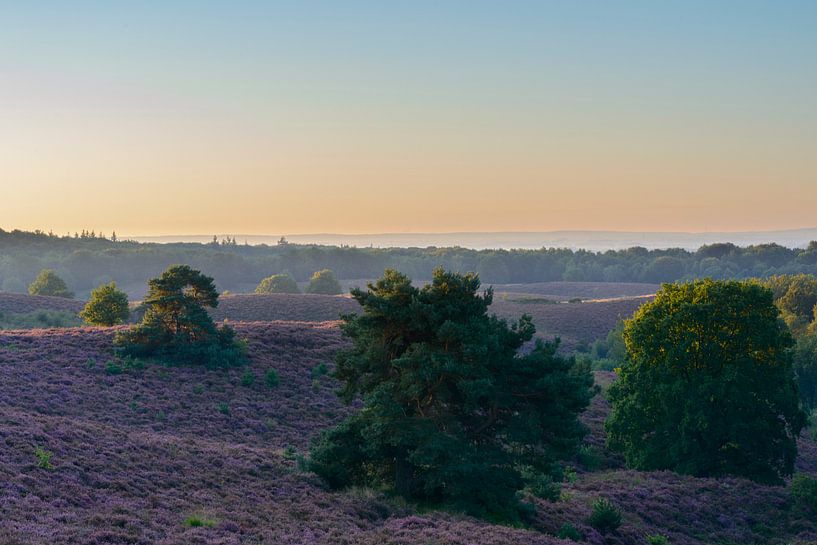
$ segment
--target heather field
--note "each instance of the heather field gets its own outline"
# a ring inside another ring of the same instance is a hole
[[[490,310],[502,317],[512,320],[524,314],[532,316],[538,336],[550,341],[554,337],[560,337],[563,350],[570,352],[581,344],[586,344],[606,336],[609,331],[613,329],[619,320],[629,318],[641,305],[650,300],[650,297],[636,297],[593,302],[552,304],[535,299],[520,299],[504,298],[496,296]]]
[[[562,303],[554,304],[551,300],[530,292],[521,295],[496,292],[491,312],[513,321],[523,314],[531,314],[537,329],[537,336],[549,340],[560,336],[564,351],[571,351],[578,346],[605,337],[620,319],[629,318],[637,308],[647,301],[649,297],[628,297],[580,303]],[[216,321],[271,321],[278,320],[314,322],[336,320],[343,314],[361,311],[359,305],[348,296],[339,296],[296,294],[237,294],[222,297],[217,308],[210,311]],[[603,293],[614,293],[612,289]],[[580,288],[570,292],[576,293]]]
[[[111,363],[112,328],[83,328],[0,332],[0,544],[200,544],[204,545],[283,544],[506,545],[571,543],[553,537],[566,521],[574,525],[594,545],[644,544],[646,534],[665,534],[673,545],[812,543],[817,541],[816,522],[797,517],[789,508],[788,488],[763,486],[741,479],[698,479],[665,472],[644,473],[622,469],[620,460],[604,451],[602,422],[609,408],[602,394],[596,397],[583,418],[592,431],[582,456],[572,462],[577,473],[569,473],[559,502],[537,501],[537,514],[526,529],[495,525],[453,513],[425,511],[369,489],[332,493],[313,475],[298,470],[297,458],[318,431],[337,422],[350,410],[336,400],[332,379],[311,372],[321,362],[331,367],[332,354],[344,344],[335,322],[255,322],[234,324],[240,337],[249,340],[249,365],[225,371],[153,364],[143,368],[124,368]],[[610,499],[623,511],[624,523],[616,532],[603,538],[586,524],[592,501],[601,495]],[[817,446],[812,438],[801,439],[799,470],[817,473]],[[279,383],[270,387],[264,377],[275,368]],[[610,373],[599,373],[596,380],[603,386],[613,380]]]
[[[509,298],[532,296],[549,299],[556,301],[567,301],[571,299],[578,298],[585,300],[612,299],[646,296],[654,294],[661,287],[657,284],[643,283],[609,282],[541,282],[537,283],[511,284],[494,284],[495,293],[501,297],[505,295]]]
[[[22,314],[41,310],[54,311],[77,313],[82,310],[85,302],[76,300],[56,297],[0,292],[0,312],[15,314]]]
[[[315,322],[338,320],[340,315],[359,311],[360,307],[356,301],[346,296],[339,296],[308,294],[237,294],[220,297],[218,308],[209,310],[215,321],[221,321],[225,319],[232,321],[273,321],[277,320]]]

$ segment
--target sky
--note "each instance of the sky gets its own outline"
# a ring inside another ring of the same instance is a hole
[[[63,233],[85,229],[134,235],[229,233],[254,234],[592,230],[653,231],[736,231],[817,227],[817,1],[486,1],[480,0],[344,1],[0,2],[0,229],[41,229]]]

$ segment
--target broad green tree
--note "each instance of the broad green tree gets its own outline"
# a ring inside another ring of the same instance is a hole
[[[791,473],[797,450],[796,439],[805,423],[805,415],[800,408],[791,359],[792,338],[779,316],[771,291],[755,283],[707,280],[683,284],[664,284],[653,302],[644,305],[625,325],[624,336],[628,355],[619,377],[609,390],[612,412],[606,424],[609,447],[623,453],[630,467],[646,470],[668,469],[699,476],[737,475],[768,483],[777,483]]]
[[[301,293],[296,282],[289,274],[276,274],[263,279],[256,288],[255,292],[259,294],[282,293],[288,293],[292,294],[297,293]]]
[[[69,290],[63,280],[51,269],[44,269],[38,275],[34,281],[29,286],[28,290],[30,295],[39,295],[69,298],[74,298],[74,293]]]
[[[114,281],[109,283],[101,285],[92,291],[90,298],[83,309],[80,313],[80,317],[87,323],[92,325],[111,326],[124,323],[128,319],[129,315],[128,299],[127,294],[117,289]]]
[[[804,407],[811,411],[817,410],[817,335],[810,334],[805,335],[798,339],[795,347],[793,361],[795,374],[797,378],[798,388]]]
[[[324,269],[314,273],[306,289],[307,293],[316,294],[336,295],[342,293],[342,288],[333,271],[329,269]]]
[[[437,269],[431,283],[418,290],[404,274],[389,270],[365,291],[355,288],[351,293],[364,309],[361,315],[345,316],[341,329],[354,345],[338,354],[336,376],[342,383],[341,396],[347,403],[362,396],[363,409],[320,437],[311,451],[311,467],[334,487],[353,485],[387,486],[407,499],[443,504],[480,516],[509,520],[519,518],[518,492],[525,487],[538,488],[561,478],[557,461],[571,456],[587,431],[576,416],[585,409],[595,390],[589,368],[556,354],[556,346],[538,341],[526,356],[518,353],[523,344],[533,338],[534,326],[527,315],[511,325],[488,313],[493,291],[478,294],[480,283],[476,274],[456,274]]]
[[[234,330],[227,325],[217,328],[206,309],[218,306],[218,295],[212,278],[186,265],[170,266],[160,277],[149,280],[149,291],[142,304],[146,309],[142,322],[129,330],[120,333],[114,341],[122,354],[138,357],[156,357],[175,362],[221,366],[237,364],[244,360],[243,346],[235,340]]]

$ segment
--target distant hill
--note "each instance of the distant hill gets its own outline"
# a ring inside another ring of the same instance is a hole
[[[650,249],[680,248],[693,250],[707,244],[730,242],[739,246],[774,243],[793,248],[804,248],[811,240],[817,240],[817,227],[800,229],[738,232],[646,232],[624,231],[580,231],[576,230],[533,232],[463,232],[441,233],[322,234],[253,235],[243,234],[218,234],[217,239],[231,237],[241,244],[276,244],[283,236],[289,243],[381,248],[396,247],[460,247],[479,250],[488,249],[518,249],[557,248],[582,249],[596,251],[616,250],[639,246]],[[214,235],[182,235],[142,236],[134,235],[127,238],[141,242],[171,243],[176,242],[191,242],[206,243],[212,241]]]

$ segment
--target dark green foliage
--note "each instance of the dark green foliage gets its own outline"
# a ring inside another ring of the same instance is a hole
[[[35,447],[34,453],[37,460],[37,467],[49,470],[55,468],[51,462],[52,456],[53,458],[53,453],[44,449],[44,448],[39,445]]]
[[[624,321],[619,321],[613,330],[609,332],[606,338],[602,341],[595,341],[591,350],[591,354],[594,358],[601,359],[610,359],[619,362],[623,362],[626,356],[626,347],[623,339]]]
[[[5,329],[20,329],[39,328],[68,327],[81,326],[82,322],[75,313],[51,310],[36,310],[31,312],[21,313],[8,313],[0,311],[0,330]]]
[[[348,402],[362,395],[364,408],[339,426],[322,434],[312,448],[311,467],[334,487],[384,485],[406,498],[423,502],[447,505],[476,515],[508,520],[519,518],[518,492],[526,486],[525,475],[533,475],[541,485],[543,476],[562,477],[556,461],[571,456],[586,431],[576,416],[586,407],[594,391],[593,380],[588,368],[555,354],[556,346],[538,342],[530,353],[520,357],[516,352],[535,332],[527,315],[511,326],[486,312],[493,296],[491,290],[478,296],[479,280],[475,274],[462,275],[435,270],[432,283],[418,290],[405,275],[390,270],[366,291],[355,289],[352,294],[363,307],[363,315],[344,316],[343,331],[355,346],[338,354],[336,376],[343,384],[340,394]]]
[[[34,281],[30,285],[28,289],[29,294],[36,295],[50,296],[68,298],[73,298],[74,294],[67,287],[64,281],[51,269],[43,269],[38,275]]]
[[[245,387],[250,387],[254,384],[256,379],[255,374],[251,370],[247,369],[241,376],[241,385]]]
[[[755,280],[760,284],[768,287],[773,291],[775,302],[781,312],[782,317],[797,338],[809,332],[817,334],[817,325],[815,325],[815,308],[817,304],[817,277],[810,274],[799,274],[797,275],[776,275],[763,280]]]
[[[601,497],[596,499],[592,506],[592,511],[587,521],[587,523],[602,534],[606,534],[614,531],[620,527],[622,520],[621,514],[618,508],[612,502],[605,498]]]
[[[226,366],[244,363],[246,347],[236,340],[234,330],[226,325],[218,329],[204,307],[215,307],[218,303],[218,294],[211,278],[185,265],[170,266],[160,277],[149,280],[149,291],[144,301],[146,309],[142,322],[129,330],[118,334],[114,342],[121,353],[138,357],[153,357],[177,363],[203,364],[210,366]]]
[[[228,415],[230,414],[230,409],[229,404],[225,403],[226,402],[222,402],[217,405],[217,409],[221,414]]]
[[[289,271],[297,281],[307,281],[314,271],[328,266],[342,279],[374,278],[386,268],[398,269],[418,279],[429,279],[435,266],[478,272],[483,281],[495,283],[518,283],[572,280],[625,282],[644,282],[651,278],[671,281],[708,276],[715,278],[745,278],[786,273],[817,273],[817,245],[813,244],[804,249],[788,249],[774,244],[740,247],[730,244],[714,244],[697,250],[633,248],[600,252],[559,248],[544,248],[536,250],[474,250],[463,248],[362,248],[292,244],[268,245],[171,243],[163,244],[52,236],[45,233],[0,230],[0,288],[9,291],[19,291],[21,279],[33,278],[41,268],[51,268],[65,272],[65,277],[76,290],[88,292],[103,279],[116,279],[122,287],[144,282],[157,270],[175,263],[196,263],[199,268],[215,278],[224,289],[238,291],[274,271]],[[675,268],[662,256],[681,260],[683,267]]]
[[[653,534],[649,535],[646,535],[645,538],[647,545],[670,545],[669,539],[665,536],[660,534]]]
[[[216,521],[205,517],[197,516],[191,516],[186,518],[184,522],[185,525],[194,528],[202,527],[209,528],[216,526]]]
[[[128,298],[125,293],[117,289],[115,282],[99,286],[91,292],[91,297],[80,314],[86,323],[93,325],[110,326],[123,323],[127,320],[129,315]]]
[[[328,374],[328,369],[325,363],[322,362],[317,365],[311,369],[310,373],[312,378],[315,379],[319,378],[324,375]]]
[[[797,340],[794,351],[793,360],[793,367],[797,381],[799,394],[804,407],[810,411],[817,409],[817,335],[811,334],[802,336]]]
[[[266,371],[264,378],[265,385],[270,388],[276,387],[280,382],[278,374],[276,370],[271,368]]]
[[[324,269],[314,273],[310,280],[309,284],[306,289],[306,293],[317,294],[336,295],[342,293],[342,288],[333,271],[329,269]]]
[[[566,521],[561,527],[555,536],[561,539],[569,539],[573,541],[582,541],[585,537],[570,523]]]
[[[256,288],[255,292],[260,294],[279,293],[301,293],[296,282],[289,274],[276,274],[263,279]]]
[[[625,326],[624,335],[628,356],[618,380],[608,389],[613,408],[606,424],[609,447],[623,453],[630,467],[647,470],[668,469],[698,476],[740,475],[765,483],[779,483],[784,476],[791,474],[797,450],[796,439],[805,423],[805,414],[801,411],[791,361],[792,340],[773,303],[772,292],[758,285],[744,282],[703,280],[686,284],[664,285],[654,301],[643,306]]]
[[[800,513],[817,517],[817,479],[811,476],[801,473],[794,476],[791,483],[791,496],[795,507]]]

